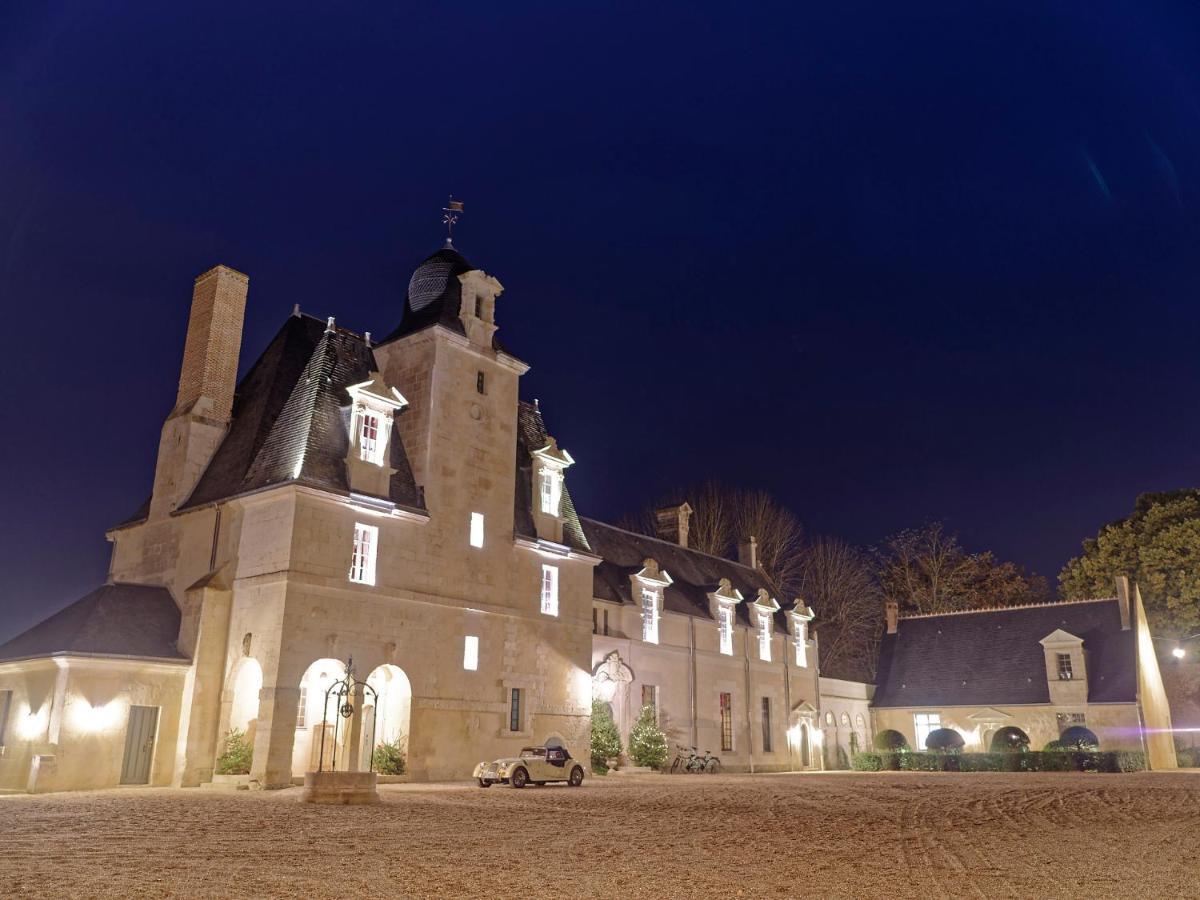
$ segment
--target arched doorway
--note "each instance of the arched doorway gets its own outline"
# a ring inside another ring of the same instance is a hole
[[[800,745],[801,763],[802,767],[806,769],[812,767],[810,730],[807,723],[802,722],[800,726]]]
[[[405,672],[395,665],[385,664],[374,669],[367,678],[367,683],[375,692],[374,699],[368,691],[364,700],[360,767],[363,771],[370,767],[371,757],[377,747],[387,744],[399,750],[402,757],[407,760],[412,694],[411,684]],[[373,701],[376,705],[375,709],[370,708]]]
[[[263,675],[261,667],[257,661],[251,657],[243,657],[236,665],[230,679],[232,697],[227,726],[227,730],[237,730],[246,734],[249,743],[253,746],[259,712],[260,694],[263,682]]]
[[[331,685],[345,676],[345,665],[337,659],[319,659],[310,665],[301,678],[292,761],[292,776],[303,776],[307,771],[316,771],[321,753],[321,734],[323,715],[326,723],[324,754],[327,766],[332,758],[334,730],[333,721],[338,712],[336,699],[331,700],[328,711],[323,709],[326,699],[326,692]],[[343,745],[346,729],[338,728],[338,743]],[[339,768],[344,768],[340,760],[344,758],[343,746],[338,746]]]

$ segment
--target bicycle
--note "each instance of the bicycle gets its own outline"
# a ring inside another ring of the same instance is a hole
[[[696,771],[707,774],[718,774],[721,770],[721,763],[719,757],[713,755],[706,749],[703,757],[696,757],[697,766]]]
[[[681,745],[677,745],[677,749],[675,758],[672,763],[670,770],[671,774],[676,774],[681,771],[691,772],[693,761],[697,758],[694,747],[685,753],[685,748]]]

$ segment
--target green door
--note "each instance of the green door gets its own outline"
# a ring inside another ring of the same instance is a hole
[[[120,784],[148,784],[150,779],[150,771],[153,758],[159,707],[139,706],[130,706],[123,763]]]

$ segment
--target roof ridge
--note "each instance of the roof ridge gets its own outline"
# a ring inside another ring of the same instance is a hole
[[[998,605],[968,609],[950,610],[941,612],[901,614],[898,619],[904,621],[909,620],[981,613],[1004,612],[1012,610],[1052,607],[1101,602],[1113,602],[1119,598],[1113,597],[1104,597],[1100,598],[1091,598],[1055,600],[1003,606]]]
[[[747,566],[737,560],[713,554],[666,540],[657,536],[631,530],[595,519],[589,517],[579,516],[580,520],[589,522],[640,538],[651,540],[684,551],[720,561],[766,577],[766,573],[759,569]]]

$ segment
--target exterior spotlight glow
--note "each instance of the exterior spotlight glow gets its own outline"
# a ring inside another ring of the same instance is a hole
[[[44,707],[35,712],[27,707],[26,714],[19,720],[19,731],[22,737],[28,740],[32,740],[43,736],[48,724],[48,710]]]
[[[1182,646],[1176,646],[1172,651],[1173,657],[1177,659],[1182,659],[1186,656],[1186,652]]]
[[[73,724],[81,731],[92,733],[113,729],[120,724],[122,710],[120,704],[112,701],[98,706],[93,706],[85,700],[78,699],[71,706]]]

